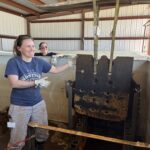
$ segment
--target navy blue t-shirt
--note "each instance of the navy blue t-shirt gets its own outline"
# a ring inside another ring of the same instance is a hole
[[[22,58],[18,56],[10,59],[7,64],[5,72],[5,77],[7,77],[10,75],[17,75],[19,79],[20,80],[33,81],[41,78],[43,72],[44,73],[48,73],[51,68],[51,64],[50,64],[42,59],[34,57],[33,57],[31,62],[27,62],[23,60],[22,59]],[[11,94],[11,104],[22,106],[32,106],[36,104],[42,100],[42,98],[39,87],[37,88],[33,86],[34,87],[24,88],[13,88]]]

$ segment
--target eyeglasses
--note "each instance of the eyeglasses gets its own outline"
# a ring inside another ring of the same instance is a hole
[[[49,48],[46,46],[42,46],[42,47],[39,48],[41,49]]]

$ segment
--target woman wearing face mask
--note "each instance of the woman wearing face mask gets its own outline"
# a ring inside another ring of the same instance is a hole
[[[10,106],[9,111],[10,121],[15,123],[15,128],[11,129],[10,141],[9,142],[8,147],[14,144],[18,141],[20,141],[24,140],[27,134],[27,126],[29,121],[31,121],[46,125],[48,124],[47,112],[45,102],[42,97],[40,93],[40,88],[43,87],[47,87],[49,83],[45,78],[42,78],[42,73],[58,73],[63,71],[67,69],[71,64],[67,64],[60,66],[56,67],[50,64],[42,59],[35,57],[34,58],[34,54],[35,48],[33,39],[30,36],[26,35],[20,35],[16,40],[14,46],[14,52],[16,55],[8,61],[5,72],[5,77],[7,77],[10,84],[12,88],[10,102]],[[36,145],[37,149],[41,149],[42,150],[42,143],[47,140],[48,136],[48,130],[38,129],[36,131]],[[21,150],[24,146],[24,144],[20,144],[12,148],[14,150]]]

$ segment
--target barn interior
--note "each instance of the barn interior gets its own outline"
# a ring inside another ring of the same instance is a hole
[[[34,39],[35,47],[35,52],[39,53],[39,46],[40,42],[46,42],[48,47],[49,52],[61,54],[57,56],[35,56],[46,61],[55,66],[65,64],[69,61],[73,62],[72,67],[58,74],[42,74],[47,77],[51,84],[46,88],[42,88],[41,92],[46,104],[48,116],[49,126],[29,124],[27,139],[25,139],[25,150],[41,150],[35,148],[35,141],[34,132],[35,128],[45,128],[49,130],[50,135],[44,146],[44,150],[100,150],[105,150],[109,149],[120,150],[131,150],[150,149],[150,95],[149,91],[150,83],[150,6],[150,0],[0,0],[0,150],[12,149],[7,147],[10,136],[10,130],[7,126],[8,118],[8,111],[10,104],[10,94],[12,89],[8,81],[4,76],[6,67],[8,60],[14,56],[13,51],[14,42],[19,35],[29,35]]]

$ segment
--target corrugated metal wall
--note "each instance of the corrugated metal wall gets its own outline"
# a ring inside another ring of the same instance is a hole
[[[61,22],[57,23],[32,23],[31,26],[31,33],[32,37],[49,38],[68,38],[66,37],[73,38],[80,38],[81,36],[81,22]],[[80,48],[80,40],[49,40],[45,41],[48,43],[49,50],[79,50]],[[70,15],[58,17],[43,19],[46,20],[63,19],[79,19],[81,18],[81,14],[77,14],[75,15]],[[41,41],[41,40],[37,40],[36,42],[35,40],[36,46],[38,49],[38,45]]]
[[[116,37],[133,37],[144,36],[144,27],[143,25],[149,20],[147,19],[131,19],[129,20],[119,20],[118,22],[116,34]],[[147,49],[148,44],[148,40],[116,40],[116,43],[115,50],[124,51],[130,51],[141,52],[142,50],[143,45],[144,47],[143,51],[147,52],[148,48]],[[122,7],[120,9],[119,16],[135,16],[146,15],[150,15],[150,5],[132,5],[134,6]],[[100,36],[103,37],[110,37],[110,34],[112,30],[113,22],[112,20],[107,20],[109,21],[101,21],[99,22],[100,32]],[[111,40],[101,40],[103,41],[99,41],[99,49],[102,50],[110,50],[111,44]],[[89,37],[93,36],[93,28],[92,30],[93,23],[88,21],[88,22],[85,23],[85,36]],[[100,11],[100,15],[99,13],[100,18],[103,17],[113,17],[114,15],[114,10],[116,9],[107,9],[109,10],[104,10]],[[86,40],[85,43],[85,48],[86,50],[90,50],[93,49],[93,41]],[[93,13],[91,12],[87,13],[85,15],[86,18],[90,18],[93,17]],[[149,30],[146,31],[149,32]],[[144,46],[143,44],[144,42]]]
[[[144,35],[144,27],[143,25],[149,20],[147,19],[128,19],[126,20],[119,20],[118,22],[116,34],[116,37],[143,37]],[[147,51],[148,41],[149,40],[116,40],[116,44],[115,49],[121,51],[131,51],[140,52],[142,51],[143,41],[144,43],[144,51]],[[122,7],[120,9],[119,16],[135,16],[146,15],[150,15],[150,6],[148,5],[132,5],[134,6]],[[111,20],[106,20],[104,21],[99,21],[100,32],[100,36],[103,37],[110,37],[113,25],[113,21]],[[93,37],[93,22],[86,21],[85,26],[85,37]],[[99,41],[99,50],[110,50],[111,44],[111,40],[101,40],[103,41]],[[100,15],[99,13],[100,18],[103,17],[113,17],[115,9],[114,8],[112,9],[104,10],[100,11]],[[89,40],[86,40],[85,43],[85,50],[89,50],[93,49],[93,41]],[[87,13],[85,15],[86,18],[91,18],[93,17],[93,13],[91,12]],[[147,33],[149,31],[148,29]]]
[[[12,15],[12,14],[0,11],[0,35],[6,35],[17,36],[21,34],[26,34],[27,32],[27,26],[26,19],[22,18],[24,17],[15,16],[17,15]],[[0,38],[1,43],[0,45],[1,45],[0,49],[3,50],[8,51],[12,51],[14,41],[15,40],[11,39]]]
[[[31,28],[32,36],[35,37],[61,37],[59,38],[68,37],[80,37],[81,31],[80,27],[80,23],[76,22],[73,22],[69,23],[71,22],[67,23],[69,22],[66,22],[62,23],[49,23],[51,24],[46,23],[42,23],[32,24]]]
[[[31,34],[33,37],[52,38],[71,37],[75,37],[80,38],[81,36],[81,22],[65,22],[67,23],[62,22],[60,23],[32,23],[31,26]],[[144,36],[144,27],[143,25],[149,20],[147,19],[129,19],[125,20],[119,20],[117,28],[117,37],[131,37]],[[144,42],[144,51],[147,51],[148,40],[144,40],[144,41],[140,39],[141,40],[117,40],[115,49],[121,51],[132,51],[141,52],[142,50],[143,44]],[[150,15],[150,10],[149,5],[133,5],[135,6],[121,7],[119,16],[135,16],[146,15]],[[50,43],[49,44],[49,49],[52,50],[73,50],[80,49],[80,42],[79,40],[69,41],[58,41],[50,40],[46,42]],[[112,30],[113,22],[112,20],[103,21],[105,20],[99,22],[100,32],[100,37],[110,37],[110,34]],[[85,21],[84,37],[93,37],[93,22],[91,21]],[[99,41],[99,50],[110,50],[111,42],[111,40],[103,40]],[[109,9],[107,10],[101,10],[100,13],[100,17],[113,17],[114,15],[114,9]],[[60,19],[76,19],[81,18],[81,14],[76,14],[78,15],[71,15],[52,18],[48,18],[47,20]],[[84,44],[85,50],[93,50],[93,41],[91,40],[85,40]],[[92,18],[93,16],[93,12],[87,12],[89,13],[85,13],[85,18]],[[41,42],[39,41],[35,43],[38,48],[38,42]]]
[[[63,50],[61,51],[66,50],[71,50],[71,51],[75,50],[79,50],[80,48],[80,41],[78,40],[42,40],[43,41],[44,41],[48,44],[49,50],[55,51],[56,50],[60,51]],[[37,50],[38,48],[38,46],[41,41],[41,40],[36,40],[35,39],[35,43]]]

